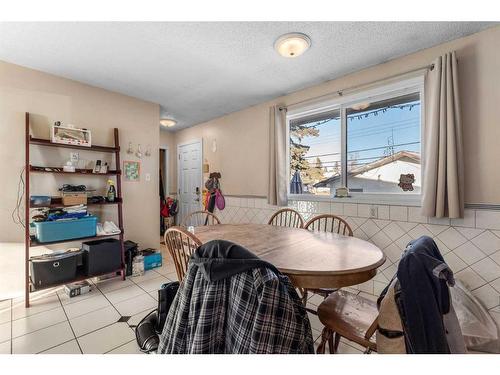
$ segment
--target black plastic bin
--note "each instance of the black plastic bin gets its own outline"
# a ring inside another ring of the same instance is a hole
[[[101,275],[110,272],[117,271],[121,266],[121,245],[119,240],[115,239],[104,239],[100,240],[90,241],[82,243],[83,257],[83,266],[87,276],[92,276]]]
[[[30,258],[30,271],[34,290],[72,281],[77,277],[77,267],[79,259],[82,253],[81,251],[72,251],[63,253],[47,254]]]

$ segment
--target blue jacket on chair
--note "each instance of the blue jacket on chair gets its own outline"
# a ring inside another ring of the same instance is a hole
[[[399,263],[397,275],[400,285],[400,294],[397,302],[405,331],[405,340],[408,353],[450,353],[443,316],[450,312],[450,293],[447,285],[454,285],[453,273],[444,260],[436,244],[430,237],[423,236],[409,243]]]

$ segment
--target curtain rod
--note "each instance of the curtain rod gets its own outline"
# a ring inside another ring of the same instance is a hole
[[[336,92],[338,96],[343,96],[345,91],[354,91],[361,88],[373,85],[380,82],[390,80],[395,78],[413,73],[424,70],[428,70],[432,71],[434,68],[434,64],[430,64],[425,66],[394,75],[373,81],[366,83],[361,84],[338,90]],[[289,108],[288,107],[306,103],[319,100],[324,97],[329,97],[334,93],[330,93],[321,96],[305,100],[290,104],[286,106],[282,106],[277,109],[281,110]]]

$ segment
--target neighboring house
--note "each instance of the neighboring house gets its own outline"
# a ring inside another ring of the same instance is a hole
[[[413,174],[415,178],[413,193],[420,193],[421,183],[421,159],[418,153],[406,151],[399,151],[393,155],[379,159],[373,162],[351,169],[348,178],[348,184],[350,191],[356,192],[377,193],[399,193],[403,192],[402,188],[398,186],[401,174]],[[339,175],[336,175],[314,184],[313,187],[320,191],[325,189],[334,189],[341,186],[341,179]]]

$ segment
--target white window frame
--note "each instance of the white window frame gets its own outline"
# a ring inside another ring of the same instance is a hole
[[[421,205],[421,194],[395,193],[360,193],[354,192],[350,193],[351,197],[341,198],[333,197],[333,190],[330,196],[321,196],[310,194],[291,194],[288,179],[290,175],[290,121],[305,116],[339,109],[341,113],[341,154],[342,180],[345,187],[347,180],[347,155],[346,151],[347,143],[347,125],[345,119],[345,111],[349,106],[362,101],[367,101],[371,102],[411,93],[419,92],[421,104],[421,121],[420,148],[421,162],[423,166],[424,154],[424,130],[425,126],[424,105],[424,74],[419,76],[386,84],[373,88],[358,91],[354,93],[300,106],[295,106],[287,111],[286,137],[287,151],[286,165],[287,187],[288,200],[323,201],[328,201],[350,203],[383,204],[417,206]],[[421,178],[422,186],[424,182],[423,172]]]

